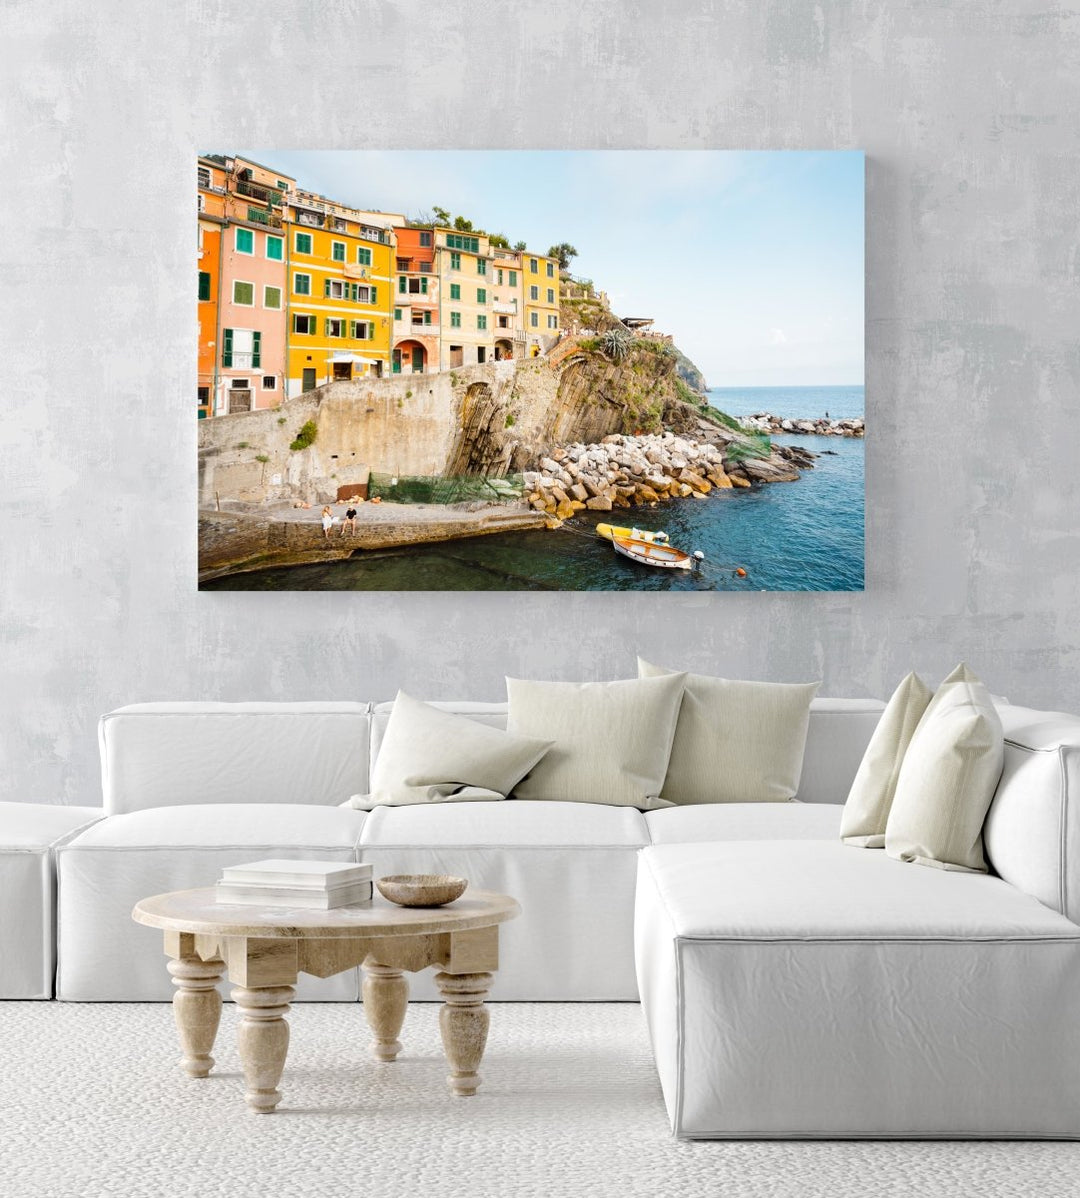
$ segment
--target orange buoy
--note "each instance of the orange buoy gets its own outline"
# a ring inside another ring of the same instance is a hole
[[[746,577],[746,570],[740,567],[736,569],[735,573],[737,577]]]

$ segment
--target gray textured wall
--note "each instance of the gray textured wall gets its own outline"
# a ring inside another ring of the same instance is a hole
[[[0,103],[3,355],[0,617],[0,799],[97,802],[96,716],[118,704],[147,698],[387,698],[400,683],[422,697],[498,698],[504,674],[573,678],[627,676],[635,649],[679,666],[780,681],[824,677],[824,694],[881,695],[912,666],[937,679],[961,656],[1013,700],[1080,710],[1078,411],[1080,12],[1073,4],[867,2],[559,0],[528,6],[418,0],[283,2],[5,0],[0,6]],[[862,595],[197,594],[195,587],[193,156],[198,149],[238,147],[569,147],[863,148],[867,153],[868,590]]]

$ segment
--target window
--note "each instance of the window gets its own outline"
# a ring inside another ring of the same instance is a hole
[[[549,314],[547,320],[548,328],[553,330],[558,328],[558,320],[557,316]]]
[[[475,237],[464,236],[456,234],[447,234],[446,239],[446,244],[448,248],[459,250],[463,250],[475,254],[479,254],[479,239]]]
[[[211,285],[211,276],[209,272],[199,271],[198,296],[199,301],[209,301],[211,297],[210,291]]]
[[[502,269],[496,269],[495,273],[496,281],[497,285],[503,285],[504,281],[504,273]]]
[[[299,295],[311,295],[311,276],[308,274],[298,273],[294,273],[294,278],[293,293]]]
[[[209,406],[210,398],[210,388],[207,386],[200,386],[197,388],[198,396],[198,405],[200,408]]]
[[[198,167],[197,172],[197,187],[208,189],[211,187],[211,173],[209,168],[202,167]]]
[[[345,336],[345,321],[340,318],[326,318],[324,330],[327,337],[334,338],[340,338]]]
[[[373,336],[373,326],[370,322],[364,321],[350,321],[350,338],[358,340],[370,340]]]
[[[372,253],[370,249],[366,247],[357,247],[357,263],[362,266],[370,266],[372,263]]]
[[[538,301],[539,297],[539,288],[535,285],[530,287],[530,299],[534,301]]]
[[[430,231],[421,231],[419,235],[419,243],[421,247],[432,247],[432,235]]]
[[[254,297],[254,284],[250,282],[246,282],[234,279],[233,286],[232,302],[237,305],[254,307],[255,302]]]
[[[402,308],[394,308],[394,321],[402,321]]]
[[[264,285],[264,308],[278,310],[282,308],[282,293],[281,288],[274,286]]]
[[[453,282],[450,286],[450,300],[460,300],[461,297],[460,292],[460,285]]]
[[[332,254],[332,259],[337,262],[345,262],[346,258],[346,244],[335,240],[331,242]]]
[[[396,269],[402,272],[406,272],[409,270],[411,259],[398,257],[396,260]]]
[[[546,289],[547,302],[550,306],[550,304],[554,304],[555,300],[555,294],[553,288]]]
[[[450,323],[452,328],[461,328],[461,312],[450,312]]]
[[[538,273],[538,260],[535,258],[530,258],[530,273]]]
[[[266,240],[266,257],[271,260],[279,261],[283,261],[283,238],[267,234]]]
[[[203,195],[200,192],[197,196],[197,211],[201,212],[204,211],[205,204]]]
[[[485,276],[487,272],[487,261],[481,258],[477,260],[477,273],[481,276]]]
[[[460,270],[461,266],[461,254],[453,251],[450,256],[451,260],[450,266],[452,270]]]
[[[306,314],[295,313],[293,317],[293,333],[300,335],[313,335],[315,332],[315,320],[314,316]]]
[[[277,188],[282,191],[288,191],[288,183],[278,178],[277,182]]]
[[[237,227],[236,231],[235,244],[236,252],[248,255],[254,255],[254,234],[252,230]]]
[[[476,295],[478,304],[486,304],[487,300],[487,292],[485,288],[478,288]]]
[[[312,236],[306,233],[296,232],[294,247],[297,253],[309,255],[312,253]]]
[[[253,330],[225,328],[223,332],[222,363],[223,368],[256,369],[261,365],[261,333]],[[237,385],[237,380],[233,380],[233,386]],[[242,384],[248,386],[246,380]]]
[[[324,282],[324,297],[336,299],[349,299],[349,284],[340,280],[325,279]]]
[[[399,276],[399,284],[398,288],[399,294],[426,295],[428,291],[428,281],[427,277],[409,278],[405,276]]]
[[[535,328],[538,327],[539,322],[538,319],[538,313],[534,312],[530,313],[530,325]]]
[[[546,269],[547,277],[551,278],[554,277],[555,272],[554,267],[554,263],[550,261],[546,263]]]
[[[482,314],[477,316],[477,326],[478,330],[487,330],[487,316]]]
[[[517,282],[517,270],[511,270],[508,272],[509,276],[509,285],[516,288]]]
[[[263,376],[261,385],[263,390],[277,390],[276,386],[277,380],[275,376]]]

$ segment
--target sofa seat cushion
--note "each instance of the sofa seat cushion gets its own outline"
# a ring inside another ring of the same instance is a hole
[[[377,807],[369,813],[360,838],[361,846],[384,845],[447,845],[583,847],[612,845],[637,848],[650,843],[645,817],[636,809],[603,805],[541,800],[510,800],[500,803],[413,806],[409,807]]]
[[[652,844],[805,839],[833,839],[837,836],[842,808],[834,804],[811,804],[795,801],[782,803],[734,803],[693,805],[646,813],[645,818]]]
[[[369,815],[361,837],[360,859],[372,863],[376,877],[401,873],[446,873],[465,877],[475,885],[515,896],[523,914],[500,929],[500,964],[492,990],[492,999],[524,1001],[592,1001],[637,1000],[633,960],[633,898],[637,853],[649,840],[642,813],[630,808],[536,800],[505,802],[374,809]],[[412,996],[428,1000],[439,998],[429,972],[409,979]]]
[[[640,992],[672,1128],[683,1137],[1072,1137],[1080,1121],[1080,928],[997,877],[925,869],[831,841],[652,846],[641,853],[635,913],[635,946]]]
[[[58,924],[59,960],[57,996],[82,1001],[166,1000],[173,991],[165,966],[161,935],[131,921],[131,910],[138,899],[167,891],[214,885],[224,867],[269,857],[355,862],[365,814],[347,809],[276,804],[227,804],[148,809],[111,817],[87,830],[57,852],[59,917]],[[355,1001],[359,992],[356,970],[325,979],[301,976],[297,998]]]
[[[0,804],[0,893],[4,915],[0,919],[0,999],[47,999],[53,996],[55,965],[55,848],[104,814],[102,808],[10,802]]]

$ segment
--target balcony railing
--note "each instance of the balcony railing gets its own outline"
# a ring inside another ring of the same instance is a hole
[[[504,314],[517,314],[517,307],[516,302],[505,303],[507,302],[494,301],[492,306],[495,313]]]
[[[393,325],[393,335],[395,339],[410,337],[429,336],[439,336],[441,327],[437,324],[414,324],[407,321],[395,321]]]
[[[251,222],[260,224],[275,228],[282,228],[282,219],[275,214],[269,213],[262,210],[249,207],[247,213],[247,220]]]
[[[322,228],[325,222],[324,217],[315,213],[306,211],[300,211],[296,213],[295,222],[300,225],[312,227]]]
[[[235,186],[238,194],[278,206],[283,203],[284,197],[281,191],[242,180],[238,180]]]

